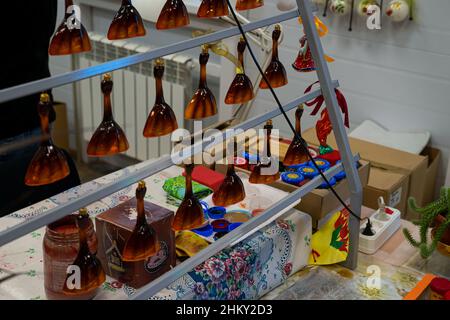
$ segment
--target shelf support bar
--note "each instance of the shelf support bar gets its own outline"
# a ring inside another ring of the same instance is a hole
[[[332,125],[336,141],[341,157],[345,172],[346,172],[351,195],[350,202],[350,206],[353,212],[359,216],[361,215],[362,197],[362,186],[355,163],[353,159],[346,132],[333,86],[327,63],[324,58],[324,51],[316,28],[310,0],[296,0],[300,16],[301,16],[304,29],[315,65],[317,69],[317,74],[326,105]],[[357,265],[357,258],[359,242],[360,221],[350,214],[349,229],[350,234],[349,239],[349,252],[348,257],[344,265],[351,269],[355,269]]]
[[[88,205],[143,179],[167,168],[174,164],[170,155],[166,155],[153,162],[146,165],[136,171],[119,178],[115,181],[101,187],[94,191],[49,210],[31,219],[0,232],[0,246],[10,242],[35,230],[76,211]],[[280,115],[280,110],[277,108],[266,113],[252,118],[235,126],[224,132],[219,133],[222,137],[222,141],[226,141],[236,135],[239,131],[239,129],[244,131],[253,128],[266,121]],[[183,156],[181,160],[190,158],[193,155],[203,151],[206,146],[211,147],[220,143],[220,139],[212,139],[213,142],[203,140],[198,142],[191,146]],[[293,100],[288,103],[283,107],[286,112],[295,108],[299,105],[320,95],[320,88],[308,94]],[[338,87],[338,81],[334,81],[332,85]],[[207,138],[215,138],[213,136]]]

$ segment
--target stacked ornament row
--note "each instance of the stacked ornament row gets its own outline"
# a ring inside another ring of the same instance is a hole
[[[50,43],[49,52],[50,55],[65,55],[91,51],[91,43],[87,32],[73,9],[73,0],[65,0],[65,15],[63,20],[57,29]],[[139,13],[129,0],[122,0],[121,7],[113,19],[108,31],[107,36],[108,40],[116,40],[144,36],[146,32],[142,19]],[[190,24],[188,11],[182,0],[167,0],[160,13],[156,25],[156,29],[161,30],[179,28]],[[214,18],[229,15],[227,0],[202,0],[197,13],[198,18]],[[236,10],[240,11],[254,9],[263,6],[264,0],[237,0],[236,5]]]

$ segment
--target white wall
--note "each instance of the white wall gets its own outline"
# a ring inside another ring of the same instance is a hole
[[[438,181],[444,183],[449,156],[450,144],[450,20],[447,16],[450,12],[450,0],[417,0],[416,20],[396,25],[385,19],[382,30],[370,31],[365,26],[365,21],[355,14],[353,32],[348,32],[348,17],[344,18],[329,14],[327,18],[320,17],[330,27],[330,33],[321,40],[327,54],[337,59],[334,63],[329,64],[332,77],[340,81],[341,88],[348,101],[352,126],[370,118],[391,130],[400,131],[431,131],[431,144],[443,151],[444,156]],[[303,32],[296,19],[284,23],[285,38],[280,51],[280,58],[288,71],[289,85],[276,90],[283,102],[289,101],[305,89],[308,85],[317,79],[315,73],[297,73],[291,66],[297,55],[299,47],[298,41]],[[259,94],[251,115],[276,107],[269,93]],[[263,8],[251,11],[251,19],[266,15],[272,15],[280,12],[276,8],[274,0],[266,0]],[[279,118],[275,122],[282,132],[291,135],[283,119]],[[305,127],[312,127],[316,120],[308,116],[304,120]],[[247,55],[247,72],[257,72]]]

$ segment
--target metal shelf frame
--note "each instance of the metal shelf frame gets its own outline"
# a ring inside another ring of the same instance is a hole
[[[344,168],[347,175],[351,196],[350,205],[354,213],[359,216],[362,203],[362,188],[355,163],[360,158],[352,155],[334,91],[338,86],[338,82],[331,79],[321,43],[315,25],[312,6],[309,0],[296,0],[298,9],[242,25],[245,32],[301,16],[313,59],[314,59],[321,88],[301,97],[294,99],[282,107],[286,112],[303,103],[323,94],[332,124],[337,144],[341,154],[342,162],[324,173],[326,177],[331,177]],[[74,82],[167,55],[240,34],[236,26],[210,34],[105,63],[5,89],[0,91],[0,103]],[[323,182],[320,175],[267,209],[263,213],[226,235],[203,250],[137,291],[130,299],[147,299],[216,253],[255,231],[267,220],[274,217],[287,207],[300,200],[300,198],[313,190]],[[0,247],[36,229],[44,226],[126,187],[173,165],[172,156],[166,155],[111,183],[103,186],[95,191],[70,201],[18,225],[0,232]],[[359,220],[350,216],[349,226],[350,238],[349,255],[344,265],[352,269],[356,268],[359,236]],[[247,130],[281,114],[279,108],[250,119],[235,126],[231,129]],[[203,147],[219,143],[216,135],[193,144],[179,159],[186,159],[203,151]],[[225,141],[235,136],[237,130],[227,130],[218,134]]]

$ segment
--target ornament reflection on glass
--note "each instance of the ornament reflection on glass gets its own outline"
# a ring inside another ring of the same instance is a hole
[[[185,110],[185,119],[200,119],[212,116],[217,113],[217,107],[215,98],[213,94],[207,85],[206,76],[206,67],[209,57],[208,49],[207,46],[202,46],[202,51],[199,58],[200,64],[200,75],[199,86]]]
[[[147,221],[144,202],[144,198],[147,191],[145,181],[139,181],[136,191],[137,216],[136,220],[136,224],[130,236],[127,240],[123,249],[122,256],[122,260],[130,262],[145,260],[154,255],[160,250],[160,244],[156,232]]]
[[[285,157],[283,161],[283,165],[288,166],[296,165],[297,164],[301,164],[309,160],[308,153],[306,149],[307,144],[305,140],[301,136],[301,118],[304,112],[303,105],[299,105],[295,113],[296,122],[295,129],[296,132],[300,138],[298,140],[297,135],[295,135],[286,153]]]
[[[65,15],[63,21],[57,29],[51,40],[49,48],[49,55],[63,55],[74,54],[89,51],[91,50],[91,43],[87,31],[81,23],[80,18],[79,6],[74,6],[72,0],[65,0]]]
[[[122,0],[122,4],[119,10],[115,16],[109,28],[107,36],[108,40],[113,40],[124,39],[143,36],[146,34],[145,28],[141,17],[139,13],[133,5],[132,6],[131,0]]]
[[[272,88],[276,88],[284,86],[288,83],[286,72],[284,67],[278,58],[278,42],[281,35],[281,29],[280,25],[275,25],[275,28],[272,33],[272,38],[273,42],[272,47],[272,59],[269,65],[266,69],[264,73]],[[268,85],[264,79],[262,79],[259,87],[262,89],[269,89]]]
[[[410,5],[404,0],[394,0],[390,2],[389,3],[386,9],[386,14],[392,21],[396,22],[400,22],[405,20],[410,14]]]
[[[238,59],[241,65],[240,68],[236,68],[236,75],[227,92],[225,99],[225,104],[241,104],[249,101],[254,98],[253,86],[251,81],[245,73],[243,64],[244,58],[243,58],[246,45],[245,39],[241,38],[239,42],[237,47],[238,53]]]
[[[189,16],[187,9],[182,0],[167,0],[162,9],[159,15],[158,19],[156,23],[156,29],[160,30],[165,29],[171,29],[180,27],[188,25],[190,23]]]
[[[264,0],[237,0],[236,3],[236,10],[240,11],[253,9],[258,8],[264,5]]]
[[[106,277],[100,261],[96,256],[95,253],[91,253],[88,244],[88,238],[87,234],[90,226],[90,218],[87,209],[84,208],[79,210],[79,213],[76,220],[76,224],[78,228],[79,236],[79,247],[77,256],[74,262],[69,267],[73,272],[68,273],[65,283],[64,281],[63,292],[67,297],[85,299],[94,297],[100,287],[105,282]],[[72,279],[78,275],[79,279]],[[73,273],[74,270],[78,270],[78,273]]]
[[[276,181],[280,179],[280,174],[278,170],[278,163],[273,163],[276,158],[272,158],[271,151],[271,131],[273,127],[271,120],[268,120],[264,128],[266,132],[265,137],[265,150],[266,156],[260,156],[257,163],[252,170],[249,178],[249,182],[255,184],[268,184]]]
[[[216,17],[227,16],[229,13],[227,4],[226,0],[202,0],[197,13],[197,17],[202,18],[211,18]]]
[[[203,226],[206,221],[204,215],[203,208],[199,201],[195,196],[193,192],[192,185],[192,173],[194,168],[194,164],[190,163],[185,165],[185,182],[186,180],[185,193],[184,198],[176,212],[174,220],[172,224],[172,229],[175,231],[189,230],[199,228]]]
[[[156,87],[156,94],[155,103],[147,119],[144,129],[143,133],[144,137],[156,137],[165,135],[170,133],[177,129],[178,127],[177,121],[174,113],[171,107],[166,103],[164,98],[163,91],[162,79],[164,72],[164,61],[161,59],[157,59],[155,63],[154,70],[154,75]]]
[[[129,146],[126,136],[122,129],[115,121],[113,117],[111,101],[111,93],[113,85],[110,74],[105,74],[101,83],[101,89],[104,96],[104,108],[103,119],[101,123],[94,133],[88,145],[87,150],[88,156],[94,156],[96,157],[113,155],[127,150]]]
[[[70,171],[65,154],[57,147],[53,145],[49,124],[49,116],[52,104],[50,100],[50,96],[46,93],[42,93],[37,108],[40,119],[41,133],[41,142],[39,147],[32,159],[28,167],[25,178],[25,184],[29,186],[40,186],[49,184],[61,180],[69,175]]]
[[[236,143],[234,140],[233,155],[229,156],[227,160],[228,162],[228,166],[226,175],[223,181],[217,190],[213,193],[212,198],[214,205],[219,206],[226,207],[240,202],[244,200],[246,195],[245,191],[244,186],[239,176],[236,174],[234,166],[234,152],[236,149]]]
[[[316,126],[316,133],[320,144],[319,149],[319,154],[322,155],[334,152],[334,151],[327,143],[327,136],[331,133],[332,129],[332,125],[326,108],[325,107],[321,113],[321,118],[317,121]],[[344,125],[349,129],[349,121],[348,108],[346,100],[343,94],[337,89],[335,89],[336,98],[341,111],[344,115]],[[313,111],[311,113],[312,116],[315,116],[320,110],[324,102],[324,98],[322,94],[311,101],[304,103],[309,107],[313,107]],[[320,82],[316,81],[307,88],[304,93],[306,94],[310,92],[315,83],[316,84]]]

